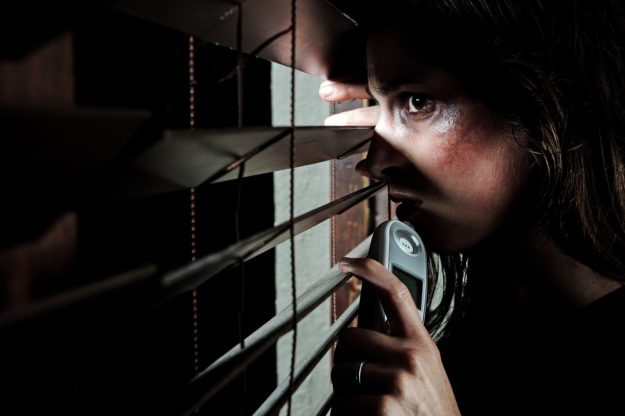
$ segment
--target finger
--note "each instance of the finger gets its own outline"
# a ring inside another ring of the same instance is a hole
[[[360,416],[375,415],[390,415],[400,411],[399,404],[391,396],[363,395],[348,395],[338,394],[333,397],[331,416],[351,416],[356,415]]]
[[[319,96],[326,101],[335,102],[340,102],[349,101],[355,99],[367,99],[372,98],[368,92],[365,84],[352,84],[329,81],[325,81],[320,85],[319,92]]]
[[[347,111],[330,116],[326,118],[324,124],[327,126],[376,126],[379,115],[379,106],[371,106]]]
[[[429,335],[419,318],[418,310],[407,287],[395,276],[377,261],[367,258],[352,259],[343,258],[340,263],[340,268],[343,273],[350,273],[370,283],[380,300],[390,323],[391,334],[404,337]]]
[[[393,362],[401,347],[398,343],[396,339],[380,332],[364,328],[346,328],[341,334],[339,338],[334,356],[334,363],[349,362],[360,359],[365,359],[380,362]]]
[[[332,370],[331,377],[335,393],[341,394],[356,394],[375,395],[396,393],[401,386],[402,382],[402,375],[405,375],[404,371],[397,367],[392,366],[387,363],[381,364],[376,362],[364,361],[361,367],[361,362],[348,362],[335,365]],[[358,376],[360,372],[360,379]]]

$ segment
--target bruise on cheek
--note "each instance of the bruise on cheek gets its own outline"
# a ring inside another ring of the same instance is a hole
[[[502,157],[496,150],[505,138],[501,127],[488,116],[478,109],[472,108],[462,112],[456,104],[446,107],[433,127],[435,131],[446,127],[447,131],[439,131],[440,140],[437,144],[435,151],[437,168],[452,175],[472,175],[477,168],[483,163],[487,163],[489,158],[492,164],[495,158]]]
[[[452,134],[442,135],[441,140],[435,144],[434,151],[434,159],[437,169],[441,172],[445,172],[450,175],[456,175],[470,172],[471,168],[475,166],[476,159],[484,156],[482,146],[470,130],[466,128],[455,128]]]
[[[493,222],[506,213],[501,209],[510,204],[510,202],[519,192],[526,170],[527,157],[507,133],[505,126],[489,117],[473,117],[469,122],[461,123],[451,139],[441,144],[439,150],[438,167],[441,178],[445,178],[444,188],[456,195],[457,201],[468,201],[480,207],[479,215],[490,216]]]
[[[446,134],[450,132],[455,129],[457,125],[459,125],[462,119],[462,112],[459,105],[454,102],[442,104],[437,117],[432,126],[434,131],[440,134]]]

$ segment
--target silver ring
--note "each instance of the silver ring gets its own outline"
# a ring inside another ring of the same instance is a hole
[[[361,374],[362,376],[362,370],[366,361],[367,360],[364,360],[359,362],[357,370],[356,380],[358,387],[361,387],[362,383]]]

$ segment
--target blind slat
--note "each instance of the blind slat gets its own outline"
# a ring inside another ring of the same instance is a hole
[[[329,392],[325,397],[323,397],[319,404],[313,413],[310,413],[314,416],[327,416],[332,404],[333,394],[333,392]]]
[[[180,0],[176,1],[160,0],[116,0],[112,5],[115,9],[200,38],[207,41],[237,49],[237,23],[240,9],[242,11],[241,50],[271,61],[290,66],[290,2],[282,0],[248,0],[240,3],[241,7],[228,1],[218,0]],[[357,37],[357,23],[329,2],[316,0],[298,0],[298,21],[296,25],[296,68],[315,76],[338,79],[366,79],[366,70],[363,60],[365,44],[363,39]]]
[[[175,296],[186,291],[192,290],[220,272],[243,261],[250,259],[276,246],[289,238],[289,222],[287,221],[269,230],[264,231],[241,241],[219,252],[211,254],[166,275],[162,278],[162,286],[167,289],[170,296]],[[302,233],[325,220],[346,210],[363,200],[373,195],[384,187],[384,183],[377,183],[338,199],[316,209],[295,218],[295,234]]]
[[[155,308],[176,296],[201,284],[228,267],[235,265],[242,259],[250,259],[274,247],[288,238],[288,222],[257,234],[222,251],[214,253],[167,274],[159,276],[159,269],[153,264],[103,279],[95,283],[74,289],[0,313],[0,330],[76,305],[81,304],[91,307],[87,302],[96,298],[126,290],[141,284],[146,284],[145,290],[132,295],[143,302],[144,307]],[[379,183],[360,190],[296,218],[296,234],[303,232],[330,217],[338,214],[372,195],[382,188],[383,184]],[[96,303],[92,306],[104,310],[112,305]]]
[[[254,360],[275,343],[278,339],[292,328],[292,306],[288,305],[278,314],[245,339],[245,348],[240,348],[239,344],[233,347],[190,381],[187,387],[174,402],[172,411],[176,414],[190,415],[199,407],[230,382]],[[322,278],[297,298],[297,320],[301,320],[350,277],[340,272],[336,265]],[[354,257],[362,257],[366,255],[370,244],[370,237],[362,242],[347,255]]]
[[[64,292],[54,296],[6,311],[0,315],[0,328],[3,329],[20,323],[29,320],[81,303],[89,301],[95,298],[129,286],[144,283],[155,276],[158,271],[157,267],[153,265],[149,265],[141,268],[125,272],[121,274],[101,280],[95,283]]]
[[[166,190],[170,190],[172,185],[182,188],[196,187],[205,182],[219,182],[238,178],[238,166],[245,160],[245,177],[282,170],[289,168],[289,141],[280,139],[289,136],[290,128],[282,127],[253,127],[255,128],[226,129],[169,130],[163,134],[162,139],[138,157],[132,164],[135,168],[152,176],[157,185],[162,182]],[[297,127],[295,131],[296,149],[295,168],[337,158],[360,150],[364,151],[371,135],[371,127]],[[158,188],[152,184],[151,189]]]
[[[310,350],[306,356],[298,364],[295,370],[293,382],[294,390],[298,387],[311,372],[329,349],[341,330],[348,326],[354,319],[358,311],[359,299],[356,299],[344,312],[331,327],[326,334],[317,345]],[[287,400],[291,390],[289,380],[289,376],[280,383],[280,384],[257,410],[253,416],[262,416],[275,414]]]

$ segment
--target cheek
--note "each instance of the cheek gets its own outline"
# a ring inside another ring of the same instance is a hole
[[[453,252],[471,247],[478,243],[491,234],[505,222],[516,205],[523,186],[524,171],[520,148],[513,149],[514,143],[508,146],[502,143],[494,146],[487,142],[474,140],[453,147],[439,146],[433,150],[430,168],[432,203],[429,208],[432,215],[432,231],[430,236],[438,250]]]
[[[507,137],[500,127],[488,124],[463,123],[448,132],[432,136],[433,140],[423,146],[428,145],[424,153],[430,155],[421,165],[428,168],[426,174],[436,189],[447,199],[452,199],[461,203],[465,201],[480,209],[496,209],[508,203],[511,197],[518,192],[522,162],[521,149]]]
[[[436,133],[431,135],[419,144],[418,152],[415,152],[415,164],[436,188],[441,189],[455,188],[460,185],[464,186],[481,178],[486,160],[491,159],[491,149],[465,129],[454,129],[453,133]]]
[[[432,127],[431,153],[437,169],[453,176],[460,174],[465,174],[469,173],[482,162],[491,159],[492,148],[496,141],[501,141],[498,133],[488,121],[482,122],[475,120],[480,120],[479,114],[475,114],[475,111],[465,111],[462,117],[455,111],[447,109]]]

